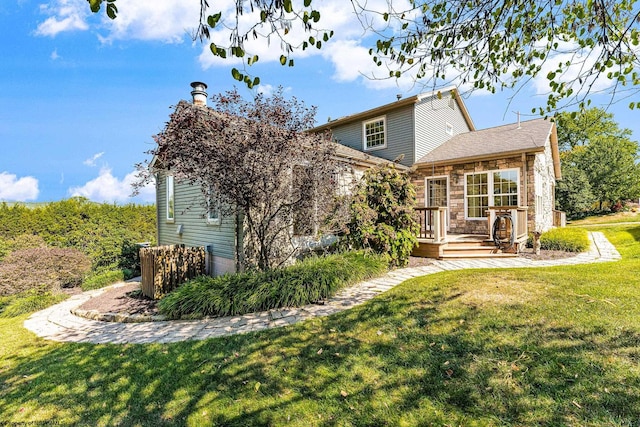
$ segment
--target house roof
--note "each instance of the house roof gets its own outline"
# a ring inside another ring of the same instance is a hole
[[[543,152],[547,143],[551,144],[555,172],[557,179],[560,179],[560,166],[555,123],[543,118],[538,119],[470,132],[456,135],[446,142],[418,160],[416,163],[418,167],[475,161],[524,153]]]
[[[394,102],[361,112],[336,119],[309,130],[312,132],[316,132],[328,130],[346,124],[385,114],[400,107],[415,104],[426,98],[442,93],[451,92],[470,129],[475,130],[473,122],[464,103],[455,86],[450,86],[445,88],[423,93],[406,98],[400,99]]]
[[[394,162],[362,152],[338,143],[333,143],[335,146],[335,156],[342,161],[344,161],[364,166],[375,166],[395,163]],[[399,170],[408,170],[409,168],[397,162],[395,165]]]

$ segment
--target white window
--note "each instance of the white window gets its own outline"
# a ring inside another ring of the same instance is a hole
[[[480,218],[485,218],[488,206],[489,195],[488,192],[489,188],[488,183],[488,173],[484,172],[485,173],[466,174],[465,185],[466,217],[471,219]]]
[[[465,175],[465,206],[467,219],[485,219],[487,212],[488,206],[517,206],[518,202],[519,174],[517,169],[505,170],[471,173]]]
[[[506,170],[504,171],[499,171],[493,172],[493,206],[518,206],[518,170]]]
[[[174,177],[171,175],[166,175],[166,217],[167,221],[173,221],[175,218],[175,200],[174,181]]]
[[[454,132],[453,125],[447,122],[446,124],[446,128],[445,130],[447,134],[453,136]]]
[[[208,192],[206,203],[207,215],[206,219],[208,224],[213,225],[220,225],[221,221],[220,204],[219,198],[216,193],[215,195],[211,187]]]
[[[364,149],[367,150],[377,149],[386,147],[386,118],[383,116],[363,123],[363,131]]]

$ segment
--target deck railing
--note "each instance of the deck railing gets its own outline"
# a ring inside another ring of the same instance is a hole
[[[556,227],[565,227],[566,225],[566,213],[562,211],[557,210],[553,210],[553,226]]]
[[[514,224],[515,240],[519,240],[528,237],[527,207],[515,206],[497,206],[495,207],[489,207],[487,212],[488,220],[488,229],[491,234],[493,227],[493,225],[497,215],[506,214],[510,214]]]
[[[445,242],[447,237],[447,230],[446,221],[447,207],[426,207],[424,208],[416,208],[415,210],[417,214],[420,228],[417,237],[420,239],[430,239],[434,242]]]

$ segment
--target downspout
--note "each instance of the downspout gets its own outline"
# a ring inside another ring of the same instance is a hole
[[[236,272],[241,272],[243,269],[242,265],[243,255],[243,226],[242,228],[243,219],[240,213],[236,213],[235,216],[235,266]]]
[[[522,165],[523,171],[523,179],[524,193],[522,197],[521,198],[521,203],[524,199],[524,204],[523,202],[522,206],[528,206],[528,171],[527,164],[526,153],[522,153],[521,155],[522,161],[523,167]]]
[[[158,197],[159,191],[159,179],[160,175],[158,171],[154,175],[155,180],[156,198],[156,245],[159,246],[160,244],[160,222],[161,220],[160,213],[159,196]]]

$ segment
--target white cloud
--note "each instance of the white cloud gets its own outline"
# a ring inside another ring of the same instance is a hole
[[[139,194],[135,199],[131,197],[132,190],[132,185],[136,180],[136,173],[135,171],[128,174],[121,180],[114,176],[111,169],[106,167],[101,169],[99,175],[94,179],[89,181],[82,186],[69,188],[68,192],[70,197],[81,196],[97,202],[133,202],[137,200],[143,202],[151,202],[155,201],[155,187],[151,184],[142,189]]]
[[[103,23],[108,32],[106,36],[101,37],[101,41],[108,42],[119,40],[135,39],[142,40],[154,40],[171,43],[180,43],[198,26],[200,9],[198,1],[152,0],[123,0],[122,2],[118,1],[118,17],[114,20],[103,19]]]
[[[62,32],[75,31],[83,31],[88,29],[88,25],[86,21],[87,16],[91,13],[87,2],[82,0],[55,0],[50,3],[41,5],[41,12],[46,15],[50,15],[45,21],[39,24],[36,30],[36,35],[53,37]]]
[[[6,172],[2,172],[0,175],[0,200],[15,201],[25,201],[37,199],[39,193],[38,182],[36,178],[30,176],[18,178],[17,175]]]
[[[575,94],[583,94],[588,88],[591,93],[597,93],[611,88],[616,82],[606,77],[607,72],[602,73],[599,77],[587,75],[592,72],[602,50],[601,48],[596,48],[591,50],[583,49],[581,50],[575,42],[559,42],[558,48],[549,54],[547,59],[542,63],[542,67],[538,75],[532,80],[533,86],[537,95],[547,95],[550,91],[549,81],[547,77],[550,72],[555,72],[560,63],[565,71],[561,74],[556,75],[553,81],[566,83],[569,87],[573,87]],[[583,84],[579,83],[578,78],[581,77]],[[569,67],[565,65],[571,63]]]
[[[57,49],[56,49],[51,53],[50,58],[50,59],[54,61],[59,59],[62,57],[58,54]]]
[[[101,152],[94,154],[92,157],[83,161],[83,164],[87,166],[94,167],[96,166],[96,161],[105,154],[103,153],[105,152]]]

